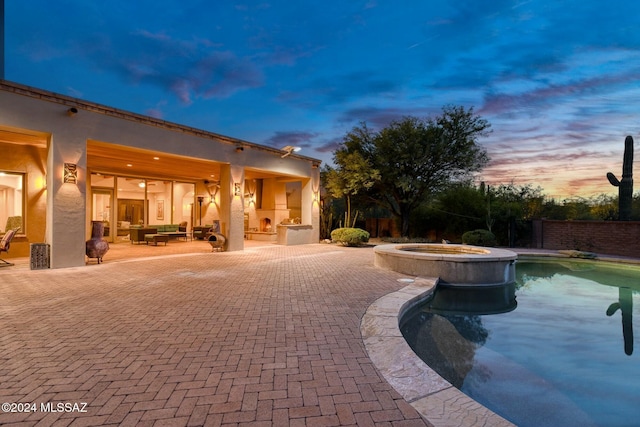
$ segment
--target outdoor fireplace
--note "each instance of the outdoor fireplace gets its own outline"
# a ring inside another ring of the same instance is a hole
[[[270,218],[260,218],[260,231],[263,232],[272,232],[272,222]]]

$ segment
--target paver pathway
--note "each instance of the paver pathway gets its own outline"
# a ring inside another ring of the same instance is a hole
[[[373,249],[319,244],[287,247],[268,246],[237,252],[192,254],[114,262],[75,268],[54,270],[0,272],[0,402],[36,403],[36,411],[29,413],[0,413],[0,426],[54,426],[127,425],[134,426],[236,426],[331,426],[338,425],[427,426],[418,413],[387,384],[368,358],[360,332],[360,320],[370,304],[383,295],[405,286],[397,281],[402,275],[373,267]],[[61,412],[53,412],[59,402],[70,404]]]

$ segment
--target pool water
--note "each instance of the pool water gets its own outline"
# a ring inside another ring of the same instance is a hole
[[[640,425],[640,349],[637,338],[633,337],[633,323],[637,329],[640,312],[640,269],[595,262],[571,262],[558,260],[551,262],[517,262],[516,271],[515,300],[486,311],[486,301],[461,313],[460,306],[451,311],[441,302],[456,299],[450,295],[439,299],[437,290],[434,299],[402,319],[401,330],[412,348],[427,364],[464,393],[518,426],[625,426]],[[443,293],[458,292],[444,288]]]

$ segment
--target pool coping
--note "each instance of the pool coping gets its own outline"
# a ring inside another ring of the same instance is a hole
[[[464,394],[439,375],[416,355],[405,340],[399,328],[399,321],[405,313],[429,297],[433,292],[438,282],[437,278],[416,277],[411,284],[397,291],[383,296],[369,306],[361,321],[361,332],[368,355],[385,380],[434,427],[455,426],[463,427],[486,426],[515,426],[513,424]]]
[[[370,305],[362,318],[360,329],[366,350],[375,367],[400,395],[420,413],[422,417],[435,427],[513,426],[515,425],[461,392],[433,370],[415,354],[406,341],[399,328],[400,319],[410,310],[431,296],[439,280],[437,277],[417,277],[398,280],[412,283],[399,290],[382,296]],[[624,264],[640,265],[640,259],[606,255],[597,255],[593,258],[583,259],[583,255],[593,254],[577,251],[552,251],[518,250],[518,259],[553,258],[570,259],[574,261],[599,261]]]

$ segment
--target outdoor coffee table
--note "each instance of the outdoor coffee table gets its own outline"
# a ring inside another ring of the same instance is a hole
[[[152,242],[157,246],[159,241],[160,242],[164,242],[165,247],[169,239],[169,236],[164,234],[146,234],[145,236],[145,240],[147,245],[151,242]]]
[[[169,237],[170,238],[184,238],[186,242],[187,240],[187,233],[185,232],[175,231],[177,232],[162,232],[162,231],[158,233]]]

